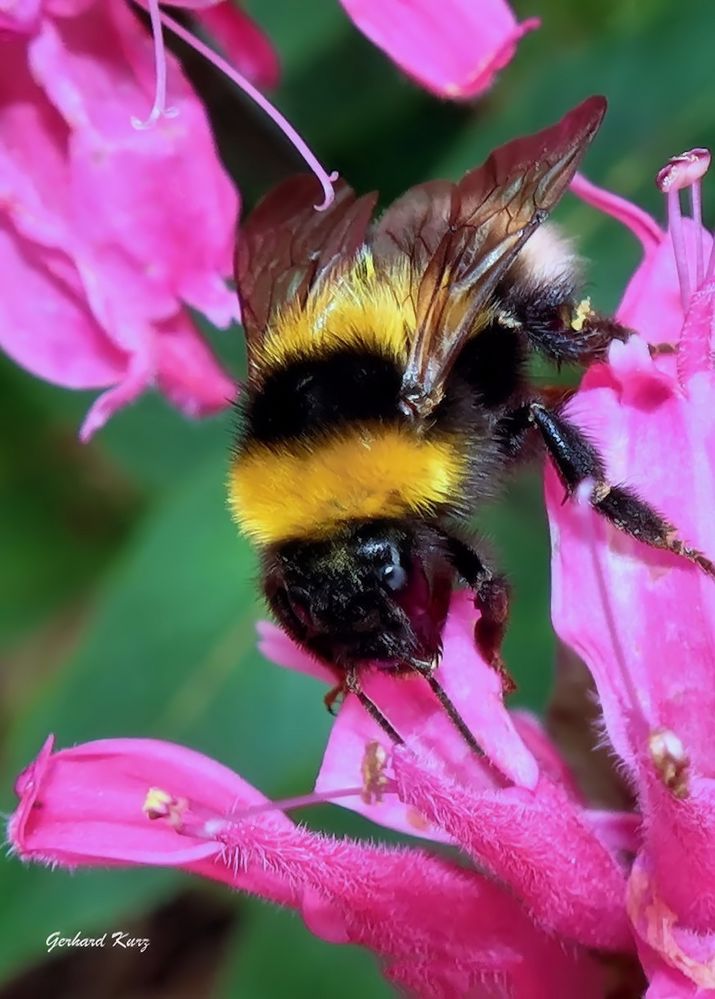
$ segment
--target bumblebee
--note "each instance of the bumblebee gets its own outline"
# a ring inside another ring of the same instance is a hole
[[[394,671],[415,670],[425,676],[470,744],[479,748],[434,676],[452,589],[461,581],[471,588],[480,614],[474,639],[488,662],[501,669],[500,647],[508,614],[508,585],[479,551],[468,526],[481,501],[494,495],[508,470],[540,442],[551,456],[569,493],[592,479],[592,506],[617,527],[654,546],[678,552],[712,570],[702,555],[682,545],[671,525],[628,489],[609,483],[598,451],[560,411],[564,394],[536,388],[527,375],[528,357],[535,351],[554,361],[586,365],[602,358],[613,339],[625,340],[630,332],[579,298],[579,264],[567,241],[545,221],[570,182],[605,113],[605,99],[593,96],[540,133],[505,144],[459,182],[431,181],[412,188],[374,220],[376,194],[358,197],[342,182],[326,212],[314,211],[320,188],[313,177],[292,177],[267,195],[244,223],[236,255],[236,275],[248,348],[248,379],[241,403],[242,421],[229,476],[229,504],[237,524],[260,549],[264,594],[277,621],[298,644],[333,667],[394,739],[400,737],[360,689],[360,673],[367,664]]]

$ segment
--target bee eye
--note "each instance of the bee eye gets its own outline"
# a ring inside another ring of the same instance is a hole
[[[407,571],[399,564],[392,563],[384,567],[382,571],[382,578],[387,587],[393,592],[397,592],[404,588],[407,583]]]

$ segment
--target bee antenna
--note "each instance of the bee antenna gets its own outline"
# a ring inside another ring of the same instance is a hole
[[[435,664],[420,661],[409,661],[409,666],[425,678],[453,724],[459,732],[472,751],[479,757],[484,757],[484,751],[477,741],[451,699],[434,675]]]

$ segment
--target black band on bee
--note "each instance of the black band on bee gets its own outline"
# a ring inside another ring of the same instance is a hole
[[[375,352],[351,347],[319,357],[297,359],[267,375],[259,391],[249,398],[243,411],[244,433],[260,443],[274,443],[311,435],[331,427],[357,422],[398,420],[399,416],[398,402],[401,380],[401,372],[395,360]]]

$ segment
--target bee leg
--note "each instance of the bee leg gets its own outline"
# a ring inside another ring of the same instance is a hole
[[[541,298],[528,297],[513,303],[510,310],[514,318],[523,329],[533,349],[559,363],[576,363],[584,366],[604,358],[611,343],[615,340],[625,341],[632,334],[631,330],[609,317],[604,316],[592,309],[588,298],[574,304],[570,291],[565,291],[562,296],[551,297],[548,293]]]
[[[488,664],[500,674],[504,695],[516,691],[516,684],[509,673],[501,654],[501,648],[506,629],[509,612],[510,588],[505,578],[494,574],[484,564],[479,556],[467,545],[458,538],[448,537],[448,546],[453,565],[475,594],[475,606],[480,612],[480,617],[475,626],[475,642],[479,651]]]
[[[590,501],[593,508],[619,529],[638,540],[654,547],[680,555],[693,562],[710,575],[715,576],[715,566],[705,555],[685,544],[678,536],[676,528],[628,488],[612,485],[607,481],[604,463],[598,452],[579,429],[562,416],[534,401],[529,407],[530,418],[541,434],[566,488],[568,498],[582,482],[590,479],[594,483]]]
[[[354,694],[364,708],[373,719],[388,735],[393,742],[400,745],[404,741],[378,707],[363,691],[357,669],[351,667],[347,672],[344,685],[346,691]]]
[[[328,711],[332,716],[336,716],[338,712],[335,706],[337,702],[342,703],[346,692],[346,685],[344,680],[332,687],[324,697],[324,702]]]
[[[524,329],[532,347],[558,363],[576,363],[584,366],[604,359],[613,340],[624,342],[635,332],[616,321],[591,309],[589,299],[584,299],[575,305],[569,300],[547,305],[525,302],[514,310],[515,317]],[[648,344],[651,357],[676,354],[678,349],[677,343]]]
[[[434,664],[415,660],[408,663],[409,666],[426,679],[430,687],[436,696],[448,717],[470,748],[474,751],[477,756],[484,756],[484,752],[449,696],[439,683],[434,674],[435,668]]]

